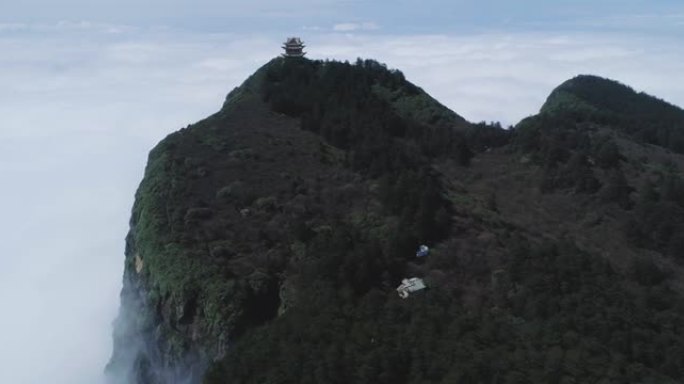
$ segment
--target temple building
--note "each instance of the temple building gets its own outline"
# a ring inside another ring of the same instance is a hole
[[[302,51],[305,46],[299,37],[288,37],[282,48],[286,51],[282,56],[289,57],[303,57],[307,53]]]

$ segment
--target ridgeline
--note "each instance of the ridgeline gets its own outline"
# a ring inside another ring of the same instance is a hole
[[[613,81],[587,75],[571,79],[554,90],[540,112],[507,131],[496,125],[470,123],[406,80],[401,73],[369,59],[350,63],[278,57],[265,65],[229,94],[220,112],[166,137],[150,153],[145,175],[136,194],[126,246],[121,309],[115,327],[113,356],[106,370],[113,382],[131,384],[193,383],[514,383],[633,382],[678,383],[684,378],[684,184],[684,110]],[[402,300],[394,289],[408,277],[420,277],[428,287]],[[420,244],[431,246],[427,258],[415,258]]]

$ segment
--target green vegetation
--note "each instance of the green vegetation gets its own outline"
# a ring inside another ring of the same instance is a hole
[[[629,87],[618,82],[594,76],[582,75],[567,81],[554,90],[540,111],[546,114],[571,114],[606,125],[610,125],[639,141],[664,147],[680,153],[684,153],[684,110],[644,93],[638,93]]]
[[[370,170],[375,176],[390,170],[417,166],[416,162],[423,161],[421,157],[434,158],[445,156],[456,159],[462,164],[467,164],[472,155],[463,136],[457,129],[456,124],[465,124],[454,114],[445,113],[446,109],[431,99],[416,87],[406,81],[400,72],[388,70],[383,66],[372,60],[359,61],[355,64],[301,60],[280,60],[269,65],[266,70],[266,80],[263,84],[263,95],[273,110],[292,116],[301,117],[303,129],[318,133],[331,144],[339,148],[352,151],[352,168],[359,170]],[[401,108],[395,108],[396,104],[413,103],[417,98],[421,100],[411,116]],[[378,88],[397,95],[390,97],[392,103],[379,95]]]
[[[684,298],[679,287],[683,275],[675,266],[684,259],[684,186],[677,155],[660,148],[634,143],[652,135],[661,147],[678,150],[675,126],[680,110],[611,82],[580,76],[555,90],[540,114],[526,119],[509,132],[496,123],[469,124],[394,71],[370,59],[346,63],[277,58],[270,62],[229,94],[221,112],[165,138],[150,154],[145,176],[136,195],[127,244],[123,313],[135,322],[117,331],[116,349],[136,338],[146,339],[133,361],[138,384],[161,383],[160,366],[198,371],[211,361],[203,383],[468,383],[679,382],[684,376]],[[403,277],[422,277],[429,288],[401,300],[394,290]],[[432,248],[427,259],[415,259],[415,249],[425,242]]]
[[[677,174],[670,172],[659,177],[656,183],[647,181],[641,191],[633,214],[627,220],[624,227],[626,233],[634,245],[656,250],[675,259],[678,263],[684,263],[684,180]]]
[[[570,189],[577,193],[587,193],[592,194],[598,191],[601,185],[594,168],[597,162],[601,167],[619,169],[620,154],[614,143],[607,137],[594,137],[584,124],[578,123],[569,115],[556,115],[542,114],[524,120],[517,126],[514,132],[513,144],[519,150],[530,155],[535,163],[543,167],[544,171],[539,188],[544,192],[550,192],[559,189]]]
[[[473,124],[466,129],[465,134],[469,147],[476,152],[485,152],[495,148],[502,147],[510,142],[512,134],[512,126],[504,130],[498,122],[489,124],[485,122],[481,122],[476,124]]]
[[[410,300],[403,301],[378,288],[351,302],[343,290],[330,284],[330,276],[320,275],[309,282],[303,305],[281,317],[268,327],[257,328],[240,340],[222,363],[211,368],[205,383],[401,383],[472,383],[491,382],[512,383],[535,382],[562,383],[571,380],[581,382],[673,382],[684,374],[683,337],[676,330],[683,319],[681,312],[682,300],[664,285],[648,280],[649,287],[635,294],[628,287],[628,282],[614,272],[606,261],[591,257],[567,243],[533,245],[511,242],[511,257],[492,292],[484,294],[477,308],[465,307],[460,299],[466,280],[449,289],[438,287]],[[638,275],[643,274],[643,266],[638,266]]]
[[[147,368],[179,361],[198,348],[209,355],[225,349],[228,342],[255,326],[272,321],[277,315],[298,307],[298,293],[306,288],[309,274],[328,270],[329,280],[348,288],[352,297],[360,297],[380,286],[389,287],[404,277],[408,260],[419,243],[437,241],[448,234],[451,208],[443,195],[441,183],[429,166],[431,159],[444,157],[466,164],[471,155],[463,136],[454,126],[431,126],[402,118],[389,103],[376,96],[372,87],[377,83],[396,89],[413,87],[400,74],[369,61],[356,65],[275,59],[229,95],[222,111],[200,122],[167,137],[150,154],[145,176],[137,193],[128,241],[126,275],[139,284],[140,307],[135,314],[146,327],[140,332],[163,352],[138,361]],[[327,241],[336,244],[335,252],[328,252]]]

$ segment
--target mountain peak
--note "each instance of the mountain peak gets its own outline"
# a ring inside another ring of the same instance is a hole
[[[579,75],[564,82],[552,91],[541,109],[542,113],[566,112],[575,111],[601,111],[628,116],[640,116],[647,115],[651,117],[660,114],[676,114],[684,116],[684,111],[677,107],[665,101],[642,92],[637,92],[632,88],[618,81],[593,75]]]
[[[305,58],[279,57],[273,59],[259,69],[239,87],[228,95],[226,104],[230,104],[237,96],[249,92],[258,94],[269,103],[274,110],[292,117],[300,117],[316,109],[315,105],[319,104],[329,98],[338,98],[344,93],[362,93],[375,99],[380,102],[390,105],[395,113],[404,118],[420,124],[455,127],[463,129],[468,126],[466,120],[437,101],[419,87],[409,82],[399,70],[389,69],[386,65],[370,59],[357,59],[355,63],[332,61],[310,60]]]
[[[114,335],[114,351],[107,372],[132,384],[295,382],[404,383],[441,382],[600,382],[609,371],[614,381],[673,383],[682,377],[681,348],[684,344],[682,295],[684,234],[684,182],[678,172],[684,158],[661,148],[644,149],[617,133],[649,134],[669,145],[678,141],[663,109],[678,117],[682,110],[613,81],[582,75],[557,87],[541,113],[510,132],[493,125],[468,123],[393,70],[373,60],[358,60],[354,63],[283,57],[270,61],[229,94],[221,111],[162,140],[152,152],[134,204],[126,246],[122,304]],[[401,294],[407,280],[426,287],[407,298]],[[652,188],[641,193],[641,183],[652,179]],[[424,245],[429,246],[429,256],[415,254]]]
[[[657,145],[679,152],[684,152],[684,110],[663,100],[642,92],[637,92],[632,88],[617,81],[592,75],[580,75],[564,82],[553,90],[540,110],[540,114],[553,115],[572,115],[579,119],[591,121],[598,124],[611,127],[632,137],[635,141],[645,143]]]
[[[571,79],[567,80],[553,90],[540,110],[542,113],[575,112],[592,112],[609,107],[610,110],[619,110],[619,104],[624,100],[633,99],[637,94],[633,89],[619,82],[593,75],[579,75]]]
[[[150,153],[145,175],[136,195],[127,242],[122,305],[116,332],[114,352],[108,371],[112,377],[123,376],[132,383],[185,382],[198,383],[206,364],[224,356],[229,345],[249,336],[258,326],[298,318],[321,293],[311,288],[320,284],[336,289],[324,293],[326,303],[351,302],[410,276],[408,261],[419,244],[442,240],[450,230],[450,204],[441,181],[431,164],[438,160],[465,166],[473,155],[465,137],[470,124],[406,80],[402,74],[375,61],[359,59],[354,63],[279,57],[264,65],[228,95],[221,111],[165,138]],[[336,290],[348,290],[348,296],[339,302]]]

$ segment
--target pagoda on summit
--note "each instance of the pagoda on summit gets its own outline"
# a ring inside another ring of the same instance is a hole
[[[302,51],[305,46],[299,37],[288,37],[282,48],[285,50],[284,57],[302,57],[307,53]]]

